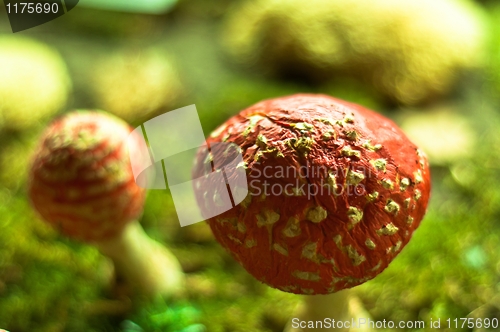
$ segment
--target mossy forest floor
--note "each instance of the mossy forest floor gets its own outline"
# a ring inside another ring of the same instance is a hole
[[[281,331],[299,300],[297,296],[272,289],[255,281],[215,241],[205,223],[182,228],[178,225],[169,191],[150,191],[142,222],[150,236],[166,244],[178,257],[186,273],[189,290],[183,298],[171,302],[134,303],[116,296],[109,286],[110,263],[93,248],[64,238],[40,221],[31,210],[25,194],[26,162],[43,125],[26,133],[1,133],[1,155],[0,164],[0,326],[13,332],[106,331]],[[498,32],[496,46],[492,48],[487,71],[464,78],[454,96],[443,102],[455,105],[454,110],[466,119],[477,137],[477,144],[469,156],[444,166],[432,166],[433,191],[428,213],[410,243],[381,275],[354,290],[374,320],[424,320],[469,317],[500,318],[500,73],[500,38]],[[185,95],[171,109],[196,103],[206,134],[241,109],[263,99],[298,92],[321,92],[362,104],[381,112],[398,121],[399,114],[396,107],[386,104],[373,93],[355,82],[314,85],[293,81],[274,80],[240,70],[228,62],[217,43],[219,20],[228,1],[183,0],[173,13],[158,18],[115,14],[110,19],[91,11],[78,8],[57,20],[35,29],[21,33],[48,43],[60,51],[67,62],[73,79],[73,96],[67,109],[99,107],[90,96],[87,67],[95,58],[117,49],[131,47],[154,47],[173,56],[186,89]],[[489,13],[500,21],[500,6]],[[11,32],[4,21],[0,31]]]

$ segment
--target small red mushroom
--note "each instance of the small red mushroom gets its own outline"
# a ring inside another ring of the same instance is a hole
[[[76,111],[67,114],[53,122],[46,130],[41,139],[31,166],[28,193],[33,206],[45,221],[58,229],[62,234],[76,240],[94,244],[114,262],[116,273],[130,286],[141,294],[150,295],[156,294],[171,295],[181,290],[183,278],[179,263],[174,256],[158,243],[149,238],[137,221],[144,207],[145,191],[136,185],[132,173],[126,142],[132,128],[125,122],[104,112],[94,111]]]
[[[208,222],[216,238],[250,274],[267,285],[288,292],[307,295],[330,294],[364,283],[383,271],[408,242],[424,216],[427,207],[431,185],[429,167],[425,154],[414,145],[394,123],[381,115],[357,105],[324,95],[300,94],[263,101],[244,110],[224,123],[207,140],[208,146],[223,142],[236,144],[241,150],[244,162],[237,166],[246,170],[249,192],[245,200],[228,211],[209,219]],[[200,156],[193,173],[199,183],[197,196],[201,210],[206,209],[206,197],[214,197],[217,184],[210,183],[210,177],[203,177],[204,161]],[[227,151],[212,151],[211,161],[228,159]]]

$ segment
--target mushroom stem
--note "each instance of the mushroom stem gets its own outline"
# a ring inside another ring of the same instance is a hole
[[[335,331],[344,332],[366,332],[371,330],[364,326],[358,326],[363,319],[366,323],[370,317],[369,315],[360,304],[356,297],[352,295],[352,290],[346,289],[335,293],[324,295],[302,295],[303,300],[296,308],[292,318],[285,328],[285,332],[318,331],[331,331],[332,327],[328,328],[325,326],[312,329],[296,327],[297,324],[294,324],[293,318],[297,318],[302,322],[324,322],[326,318],[332,325],[336,322],[349,322],[349,327],[344,327],[335,325]],[[350,327],[353,322],[357,325]]]
[[[123,278],[126,283],[132,287],[140,294],[149,295],[153,295],[172,296],[180,293],[183,288],[183,273],[180,265],[175,256],[159,243],[149,238],[138,222],[134,221],[129,223],[124,227],[123,231],[114,238],[96,243],[100,252],[110,258],[114,263],[116,275]]]

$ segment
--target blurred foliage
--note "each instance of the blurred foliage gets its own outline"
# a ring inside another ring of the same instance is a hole
[[[213,0],[209,2],[204,0],[179,0],[175,10],[173,14],[175,17],[179,17],[184,20],[195,20],[200,19],[207,20],[220,19],[228,10],[233,4],[237,3],[242,0]]]
[[[182,228],[178,224],[169,191],[150,191],[142,221],[150,236],[168,245],[179,259],[186,274],[188,290],[183,298],[167,302],[161,301],[131,306],[127,299],[118,298],[110,289],[110,264],[95,249],[60,237],[32,213],[24,192],[26,168],[40,128],[34,125],[29,131],[17,132],[0,129],[0,312],[0,326],[13,332],[36,331],[192,331],[282,331],[298,300],[297,296],[272,289],[254,280],[215,242],[207,225],[203,223]],[[468,76],[459,86],[460,92],[448,98],[451,103],[461,106],[453,110],[468,123],[476,141],[473,150],[450,162],[432,165],[433,191],[428,214],[410,243],[385,272],[355,290],[374,319],[400,320],[463,317],[476,315],[500,318],[500,300],[492,294],[500,294],[500,187],[500,134],[500,23],[500,5],[488,1],[487,12],[495,30],[489,50],[488,68],[481,77]],[[174,94],[170,108],[196,104],[206,134],[240,110],[263,99],[299,92],[325,93],[381,111],[399,121],[399,113],[386,103],[370,85],[354,79],[346,79],[322,84],[291,78],[264,78],[260,73],[245,71],[228,63],[216,38],[221,28],[220,21],[235,1],[180,0],[174,11],[166,15],[156,16],[101,12],[79,7],[57,20],[23,33],[58,50],[67,64],[74,88],[68,95],[69,108],[105,108],[91,85],[90,69],[118,50],[145,48],[171,57],[184,87],[182,92],[164,92]],[[128,119],[135,126],[143,120],[139,115]],[[5,22],[0,22],[0,31],[9,32]],[[427,109],[428,121],[432,121],[433,109]],[[162,110],[152,110],[149,118]],[[149,97],[143,97],[147,109]]]
[[[149,15],[124,12],[119,12],[104,10],[99,10],[78,6],[69,13],[71,18],[64,21],[64,29],[69,32],[97,38],[123,39],[130,38],[150,38],[158,34],[157,26],[162,23],[162,17],[155,15]],[[55,26],[60,22],[54,22]]]
[[[471,157],[474,153],[477,142],[476,134],[471,127],[470,121],[466,116],[469,110],[464,110],[460,105],[446,104],[442,104],[430,108],[409,110],[404,112],[399,113],[397,118],[401,118],[400,125],[403,130],[413,142],[427,154],[430,164],[434,166],[441,165],[451,165],[465,158]]]
[[[492,40],[489,53],[489,65],[486,72],[486,75],[489,80],[489,85],[485,86],[486,89],[490,90],[493,96],[500,99],[500,5],[495,2],[495,6],[490,7],[491,18],[492,24],[491,23],[492,31],[491,30]]]
[[[36,140],[42,129],[41,126],[32,127],[30,131],[22,133],[9,131],[0,131],[0,140],[3,143],[0,147],[0,181],[1,185],[15,192],[23,188],[28,172],[28,163],[31,158],[35,148]]]

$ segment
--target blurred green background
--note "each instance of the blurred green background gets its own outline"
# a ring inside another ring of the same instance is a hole
[[[136,125],[163,112],[195,103],[206,135],[227,118],[263,99],[301,92],[324,93],[372,108],[396,121],[431,158],[433,189],[428,213],[408,246],[380,276],[353,289],[374,320],[423,320],[468,317],[500,319],[500,3],[493,1],[422,1],[416,6],[394,5],[394,1],[384,0],[353,7],[351,0],[315,1],[308,7],[326,10],[308,10],[305,1],[267,0],[241,4],[240,0],[179,0],[168,12],[147,13],[100,10],[82,5],[50,23],[12,35],[4,8],[0,5],[0,328],[12,331],[282,331],[300,298],[257,283],[216,243],[205,223],[180,228],[168,191],[150,191],[141,223],[151,237],[166,244],[179,259],[187,277],[188,293],[181,299],[136,304],[116,295],[107,283],[111,264],[92,247],[66,239],[39,220],[28,204],[25,186],[28,163],[41,131],[53,117],[73,109],[105,109]]]

